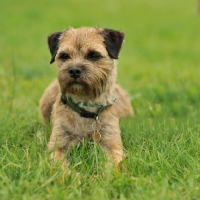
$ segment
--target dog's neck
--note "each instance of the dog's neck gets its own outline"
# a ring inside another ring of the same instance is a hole
[[[105,105],[95,103],[91,104],[84,102],[75,102],[73,98],[70,96],[66,96],[65,94],[61,94],[61,98],[60,99],[62,103],[68,106],[73,110],[78,113],[82,117],[88,118],[92,118],[97,120],[99,119],[99,115],[108,107],[112,105],[116,100],[116,97],[113,97],[111,101],[112,102],[107,102],[107,104]],[[86,108],[88,109],[85,109]]]
[[[91,98],[86,96],[80,96],[67,93],[65,95],[66,97],[70,97],[74,102],[80,104],[81,106],[92,107],[105,106],[109,104],[112,104],[114,99],[116,99],[116,96],[113,91],[112,93],[107,94],[109,93],[102,94],[99,96],[95,98]]]
[[[83,107],[83,106],[86,107],[93,107],[106,106],[113,103],[113,101],[114,103],[116,99],[116,95],[113,95],[113,97],[108,99],[104,98],[102,101],[102,99],[92,100],[82,100],[78,99],[80,100],[77,99],[73,96],[67,95],[66,97],[73,100],[75,103]]]

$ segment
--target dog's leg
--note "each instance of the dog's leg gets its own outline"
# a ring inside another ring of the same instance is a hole
[[[63,162],[64,166],[68,167],[69,163],[68,159],[66,154],[69,154],[72,147],[76,145],[79,141],[78,138],[75,137],[69,133],[64,129],[61,128],[57,126],[56,125],[53,129],[48,146],[48,148],[51,153],[50,158],[59,162]]]
[[[107,134],[105,140],[104,137],[100,143],[100,144],[105,151],[109,161],[113,163],[116,170],[119,164],[124,158],[125,156],[123,151],[123,147],[120,135],[120,133],[116,133],[116,132],[113,134]]]

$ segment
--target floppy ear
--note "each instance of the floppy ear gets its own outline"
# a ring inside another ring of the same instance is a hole
[[[111,29],[104,29],[103,33],[104,41],[104,42],[106,46],[107,51],[110,57],[114,59],[118,59],[118,57],[123,41],[124,37],[124,33],[120,31],[116,31]]]
[[[48,44],[50,51],[52,58],[51,56],[50,64],[54,62],[55,60],[55,58],[58,48],[59,39],[62,33],[63,32],[55,32],[57,33],[52,33],[54,34],[49,35],[47,39],[48,39]]]

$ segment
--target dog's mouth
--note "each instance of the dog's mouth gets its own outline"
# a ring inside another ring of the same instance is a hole
[[[87,88],[87,84],[81,81],[75,80],[72,81],[68,83],[68,88],[77,88],[82,89],[80,88],[84,89]]]
[[[81,83],[83,82],[76,80],[74,80],[70,82],[69,85],[69,86],[78,85],[84,85],[84,83]]]
[[[74,80],[70,82],[67,85],[66,90],[67,92],[72,94],[75,95],[79,95],[79,96],[81,95],[86,96],[84,95],[89,95],[90,91],[89,86],[85,83],[81,81],[78,81]]]

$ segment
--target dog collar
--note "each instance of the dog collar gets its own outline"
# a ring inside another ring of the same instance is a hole
[[[106,108],[110,106],[116,101],[116,97],[115,96],[112,100],[112,103],[109,103],[105,106],[104,106],[100,104],[94,104],[82,103],[80,102],[76,103],[74,102],[72,97],[68,96],[66,98],[66,95],[62,94],[60,99],[63,104],[67,105],[73,110],[79,114],[80,114],[81,117],[90,118],[94,118],[92,119],[98,120],[99,116]],[[90,107],[100,106],[100,107],[95,114],[95,112],[90,112],[79,106],[82,104],[84,106],[92,106]]]

